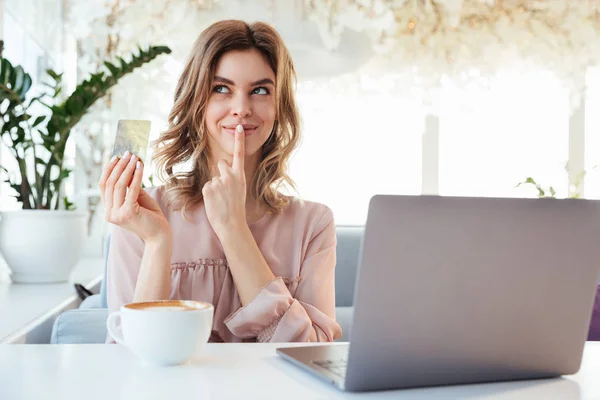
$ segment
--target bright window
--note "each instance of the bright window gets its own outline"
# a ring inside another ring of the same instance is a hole
[[[560,86],[558,80],[548,73],[538,73],[525,75],[507,71],[489,84],[489,89],[465,91],[447,84],[442,93],[440,123],[439,191],[440,195],[518,197],[531,197],[537,194],[533,187],[514,188],[516,184],[530,176],[544,187],[552,186],[556,189],[558,197],[567,196],[568,178],[566,170],[569,148],[569,130],[568,95]]]
[[[303,141],[290,166],[291,177],[297,184],[301,195],[304,199],[322,202],[332,208],[337,224],[365,224],[370,197],[375,193],[396,194],[419,194],[421,190],[421,146],[424,117],[422,107],[398,95],[386,94],[363,94],[351,91],[342,93],[300,85],[298,91],[298,100],[303,123]]]

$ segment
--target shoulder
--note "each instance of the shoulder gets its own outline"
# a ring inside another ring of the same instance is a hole
[[[300,199],[292,196],[286,196],[289,202],[280,212],[279,217],[288,222],[292,223],[296,226],[303,226],[305,231],[310,236],[315,236],[324,230],[329,227],[335,231],[334,215],[331,209],[324,204],[317,202]]]

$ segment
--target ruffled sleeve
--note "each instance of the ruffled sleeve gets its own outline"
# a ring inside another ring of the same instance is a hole
[[[260,342],[318,342],[333,341],[341,336],[341,327],[335,320],[335,288],[336,240],[335,224],[331,210],[327,208],[315,227],[300,268],[300,274],[294,297],[290,292],[283,279],[279,277],[268,283],[250,303],[240,308],[224,321],[229,330],[236,336],[242,338],[255,338]]]

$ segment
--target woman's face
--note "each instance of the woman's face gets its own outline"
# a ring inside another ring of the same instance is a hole
[[[205,115],[210,149],[213,161],[217,162],[221,159],[232,161],[234,142],[235,129],[238,124],[243,125],[246,137],[246,158],[259,157],[261,148],[271,133],[274,125],[276,110],[274,97],[275,85],[275,75],[263,56],[257,49],[241,51],[233,51],[225,53],[220,59],[217,65],[211,93],[209,98]]]

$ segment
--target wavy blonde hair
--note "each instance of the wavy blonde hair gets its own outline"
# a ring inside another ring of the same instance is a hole
[[[212,89],[217,63],[224,54],[230,51],[258,49],[274,72],[276,79],[275,101],[276,105],[276,115],[273,130],[261,149],[261,158],[251,185],[252,195],[266,204],[271,212],[279,210],[290,202],[278,189],[284,183],[296,190],[295,184],[287,174],[288,160],[300,141],[300,120],[294,94],[296,75],[290,54],[277,31],[266,23],[258,22],[250,24],[239,20],[227,20],[214,23],[202,32],[197,39],[176,87],[173,107],[169,117],[169,128],[154,142],[155,150],[153,160],[156,164],[159,175],[165,183],[165,192],[168,206],[184,211],[189,207],[202,203],[202,188],[210,179],[208,135],[205,120],[205,112]],[[191,161],[192,170],[173,172],[178,168]]]

